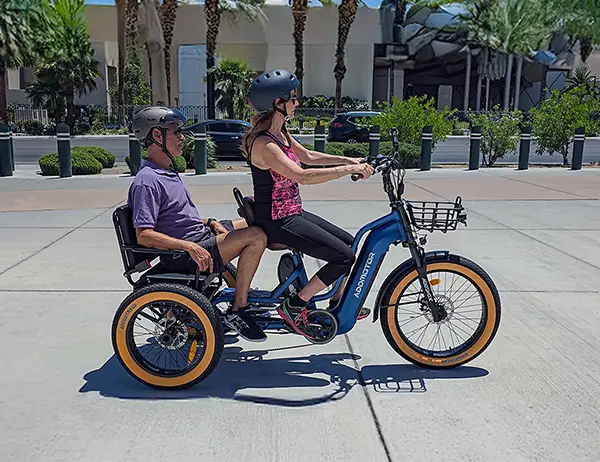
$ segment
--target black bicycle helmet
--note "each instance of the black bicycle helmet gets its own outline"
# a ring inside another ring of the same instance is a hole
[[[248,99],[249,103],[257,113],[265,114],[275,110],[275,101],[279,98],[285,101],[290,100],[290,92],[298,86],[300,82],[294,74],[286,70],[281,69],[277,69],[265,72],[251,82],[248,92]]]
[[[133,131],[138,141],[146,148],[153,143],[160,147],[169,157],[174,162],[173,156],[168,151],[164,143],[160,143],[151,135],[152,129],[157,128],[161,130],[163,140],[166,139],[166,132],[168,127],[172,124],[177,124],[178,127],[181,127],[187,123],[187,117],[179,110],[161,106],[154,106],[141,109],[134,116],[132,125]]]

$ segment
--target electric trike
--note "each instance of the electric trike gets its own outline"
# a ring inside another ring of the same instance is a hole
[[[407,361],[425,368],[453,368],[470,362],[487,349],[497,333],[501,316],[501,300],[497,289],[489,274],[472,260],[447,250],[424,251],[428,233],[454,231],[460,223],[466,225],[467,215],[459,195],[455,201],[414,201],[403,198],[405,170],[398,149],[397,130],[392,129],[393,154],[365,158],[383,178],[383,188],[389,199],[390,212],[364,225],[356,234],[352,245],[356,258],[339,303],[332,309],[319,308],[317,303],[329,300],[339,289],[343,278],[313,298],[295,322],[303,330],[305,340],[317,344],[325,344],[353,329],[391,246],[402,245],[411,255],[386,275],[372,305],[372,322],[380,322],[384,338],[394,351]],[[148,386],[165,389],[185,388],[203,381],[219,363],[224,348],[226,329],[222,318],[235,295],[236,267],[230,263],[222,274],[206,274],[198,270],[193,274],[172,273],[161,268],[161,259],[185,256],[185,252],[147,248],[137,244],[130,208],[125,204],[114,211],[113,221],[127,279],[134,289],[122,302],[114,316],[112,328],[112,340],[115,353],[125,370],[135,378]],[[276,308],[283,300],[300,290],[309,280],[303,254],[284,245],[272,244],[268,250],[282,253],[277,268],[278,284],[272,289],[250,289],[248,300],[252,316],[268,335],[273,332],[300,335],[277,315]],[[254,225],[253,199],[234,187],[233,191],[238,207],[237,212],[250,226]]]

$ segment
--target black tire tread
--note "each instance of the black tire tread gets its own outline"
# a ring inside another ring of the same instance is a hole
[[[462,361],[445,365],[438,365],[432,366],[431,364],[423,363],[407,356],[397,345],[391,333],[387,320],[387,316],[382,315],[380,319],[382,329],[385,337],[390,346],[403,358],[412,363],[428,369],[449,369],[454,368],[472,361],[487,349],[495,337],[499,328],[501,317],[501,302],[499,293],[496,286],[490,276],[486,271],[473,261],[465,257],[454,254],[449,254],[444,258],[434,258],[428,261],[429,264],[442,262],[448,262],[463,266],[471,270],[479,275],[489,287],[492,293],[496,307],[496,321],[491,336],[484,346],[474,355]],[[415,269],[414,265],[410,265],[381,290],[385,292],[381,298],[382,304],[388,304],[390,296],[397,285],[409,274]]]
[[[136,289],[123,300],[114,316],[111,333],[114,352],[122,366],[129,374],[142,383],[153,388],[174,390],[188,388],[204,380],[214,369],[220,360],[224,347],[224,334],[222,322],[217,310],[207,298],[199,292],[185,285],[181,284],[159,282],[147,285]],[[133,372],[128,369],[118,352],[116,342],[116,331],[119,320],[124,310],[136,299],[151,292],[172,292],[188,298],[194,302],[206,313],[215,332],[215,352],[211,361],[205,372],[193,381],[176,387],[164,387],[149,383],[136,376]]]

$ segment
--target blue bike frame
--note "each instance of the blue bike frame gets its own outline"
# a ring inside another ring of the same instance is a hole
[[[407,235],[400,212],[395,208],[390,213],[363,226],[356,234],[352,246],[355,253],[362,238],[369,233],[352,269],[344,292],[338,304],[331,312],[337,319],[339,326],[338,334],[345,334],[353,328],[357,320],[358,314],[364,303],[391,244],[395,244],[407,241]],[[308,276],[300,252],[294,251],[293,258],[296,269],[288,278],[271,291],[259,290],[249,290],[248,304],[263,306],[276,306],[283,302],[285,291],[297,278],[303,288],[308,282]],[[281,328],[283,323],[281,319],[270,317],[268,312],[261,316],[255,316],[256,320],[263,329],[270,328]],[[225,288],[212,300],[212,304],[234,301],[235,288]],[[310,304],[331,298],[341,286],[344,277],[340,277],[330,291],[312,298]]]

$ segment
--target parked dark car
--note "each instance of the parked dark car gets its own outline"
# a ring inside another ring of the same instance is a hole
[[[348,143],[369,142],[369,126],[358,124],[362,118],[369,118],[380,114],[380,112],[366,111],[352,111],[338,114],[333,118],[329,124],[328,129],[327,142],[346,142]]]
[[[214,141],[216,145],[216,155],[219,160],[245,160],[241,151],[241,142],[243,134],[252,126],[249,122],[241,120],[227,119],[213,119],[199,122],[190,127],[190,129],[198,125],[204,125],[206,128],[206,132]]]

